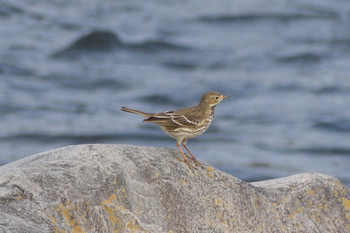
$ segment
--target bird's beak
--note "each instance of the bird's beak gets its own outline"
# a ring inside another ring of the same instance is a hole
[[[223,96],[223,99],[230,97],[231,96]]]

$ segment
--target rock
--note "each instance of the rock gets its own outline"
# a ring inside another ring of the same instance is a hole
[[[41,153],[0,167],[0,232],[31,232],[35,233],[48,232],[200,232],[342,232],[350,232],[350,190],[338,180],[327,175],[307,173],[279,179],[253,183],[247,183],[205,164],[205,168],[197,171],[191,170],[183,163],[178,161],[180,154],[177,150],[161,148],[141,147],[122,145],[77,145]]]

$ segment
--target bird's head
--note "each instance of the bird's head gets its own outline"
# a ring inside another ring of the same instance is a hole
[[[218,92],[214,91],[210,91],[205,94],[204,95],[201,100],[200,103],[205,103],[209,105],[210,107],[214,107],[224,99],[229,97],[230,96],[225,96]]]

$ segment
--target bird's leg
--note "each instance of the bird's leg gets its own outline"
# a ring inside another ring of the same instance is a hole
[[[185,142],[184,140],[182,144],[186,150],[191,154],[192,158],[191,158],[194,162],[194,163],[202,168],[203,168],[202,164],[198,161],[194,155],[189,149],[186,145],[186,141],[187,143],[186,139]]]
[[[187,158],[187,156],[183,151],[181,148],[179,141],[177,144],[177,148],[178,147],[180,151],[183,156],[184,159],[177,159],[180,161],[185,162],[188,167],[191,168],[196,168],[192,166],[189,162]]]

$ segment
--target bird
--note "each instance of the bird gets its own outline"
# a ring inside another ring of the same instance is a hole
[[[215,107],[224,99],[229,97],[222,94],[216,91],[209,91],[203,95],[198,105],[191,107],[180,109],[179,110],[151,113],[141,111],[125,107],[121,107],[121,110],[127,112],[141,115],[145,117],[144,122],[151,122],[160,126],[163,131],[173,138],[177,140],[177,146],[184,158],[179,160],[186,163],[189,168],[196,168],[192,165],[191,165],[188,159],[192,160],[196,166],[203,167],[201,163],[196,159],[195,155],[191,152],[187,146],[187,140],[198,136],[205,132],[209,127],[213,119]],[[182,150],[181,145],[189,152],[191,156],[189,156]]]

